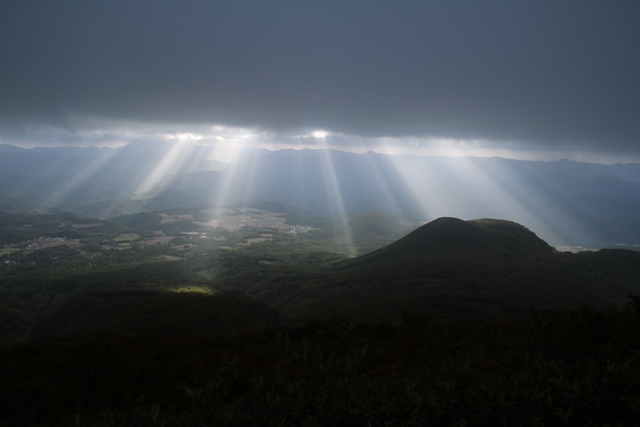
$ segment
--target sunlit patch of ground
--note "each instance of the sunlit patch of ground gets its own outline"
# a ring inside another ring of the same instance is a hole
[[[169,292],[182,293],[188,293],[208,295],[212,295],[217,292],[209,288],[200,286],[191,285],[189,286],[184,286],[167,289]]]
[[[180,261],[184,259],[176,256],[168,255],[161,255],[161,258],[166,261]]]
[[[132,248],[133,247],[131,242],[129,241],[122,241],[118,242],[114,242],[110,244],[104,244],[100,247],[104,250],[109,250],[113,249],[120,250],[128,250]]]
[[[144,240],[145,243],[149,245],[159,244],[163,244],[165,245],[170,244],[168,243],[176,237],[174,236],[166,236],[162,235],[164,236],[160,236]]]
[[[152,238],[143,239],[140,243],[144,245],[157,245],[159,244],[164,245],[168,245],[170,241],[176,238],[176,236],[167,236],[163,230],[152,230],[154,237]]]
[[[0,257],[4,255],[10,254],[11,253],[18,252],[21,250],[18,248],[7,247],[5,248],[0,248]]]
[[[41,237],[34,240],[30,240],[24,250],[28,251],[32,251],[60,246],[65,246],[74,247],[83,246],[80,242],[76,240],[68,240],[64,238],[52,237]],[[23,250],[23,248],[9,247],[2,248],[9,251],[7,252],[1,252],[4,253],[8,253],[15,252]]]
[[[265,228],[271,228],[286,232],[289,228],[283,213],[276,213],[255,209],[236,209],[213,208],[200,211],[215,217],[207,222],[194,222],[194,224],[205,227],[214,228],[222,228],[230,230],[237,230],[244,227]]]
[[[53,247],[67,245],[65,246],[73,247],[77,247],[83,245],[79,242],[74,240],[64,240],[62,241],[52,241],[39,243],[37,249],[44,249]]]
[[[123,242],[128,242],[137,240],[141,238],[140,234],[134,233],[121,233],[120,235],[116,236],[113,240],[118,243]]]
[[[248,246],[255,243],[259,243],[263,242],[270,241],[273,239],[269,237],[261,237],[259,238],[249,238],[247,239],[243,242],[237,244],[236,246]]]

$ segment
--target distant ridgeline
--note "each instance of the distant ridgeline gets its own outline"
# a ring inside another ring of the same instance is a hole
[[[489,158],[455,158],[420,156],[391,156],[372,153],[356,154],[332,150],[248,150],[233,164],[223,164],[209,159],[206,147],[181,145],[179,150],[173,150],[170,143],[132,144],[118,149],[76,148],[22,149],[0,144],[0,211],[20,212],[54,207],[97,218],[106,219],[127,214],[188,207],[269,204],[285,206],[288,211],[304,212],[309,216],[345,215],[352,219],[366,212],[376,211],[395,216],[411,217],[424,222],[441,216],[509,218],[530,228],[551,244],[590,247],[612,247],[616,245],[640,245],[640,164],[603,165],[568,161],[539,162]],[[158,171],[158,164],[167,166]]]

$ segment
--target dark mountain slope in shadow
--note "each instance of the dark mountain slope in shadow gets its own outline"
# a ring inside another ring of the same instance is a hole
[[[439,218],[415,230],[404,237],[376,251],[323,268],[300,268],[275,264],[247,269],[239,274],[237,269],[228,284],[242,289],[248,294],[271,304],[291,317],[304,320],[332,317],[346,317],[371,322],[398,321],[403,311],[422,312],[435,317],[450,318],[527,314],[532,306],[545,310],[574,308],[584,303],[598,307],[621,304],[628,293],[640,293],[640,252],[621,250],[604,250],[597,252],[574,253],[558,252],[522,225],[509,221],[486,219],[466,221],[454,218]]]
[[[274,309],[265,304],[244,296],[232,295],[209,296],[193,294],[176,294],[147,291],[99,291],[75,295],[52,308],[44,314],[32,334],[32,339],[48,339],[78,337],[98,333],[131,337],[142,336],[170,337],[199,336],[231,336],[243,332],[261,330],[284,323],[283,317]]]
[[[489,219],[466,221],[457,218],[443,217],[422,226],[395,242],[360,258],[358,262],[373,262],[389,258],[399,258],[434,253],[488,251],[508,256],[554,252],[554,249],[528,229],[521,225],[510,221]]]

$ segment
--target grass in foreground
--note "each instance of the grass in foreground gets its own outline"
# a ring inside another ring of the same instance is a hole
[[[356,324],[343,319],[313,322],[297,328],[245,333],[231,337],[193,336],[156,339],[93,335],[82,339],[39,342],[3,348],[0,352],[0,364],[3,368],[0,391],[1,425],[47,426],[176,425],[204,426],[347,425],[509,425],[628,426],[640,424],[640,299],[632,296],[630,310],[596,310],[585,307],[569,312],[543,316],[534,312],[527,320],[503,319],[480,323],[460,322],[435,323],[422,316],[405,313],[402,326]]]

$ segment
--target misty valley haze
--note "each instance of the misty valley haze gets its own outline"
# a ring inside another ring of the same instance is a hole
[[[366,153],[361,155],[333,150],[281,150],[245,149],[234,162],[227,163],[211,160],[213,148],[189,143],[131,144],[117,149],[73,148],[22,149],[5,145],[0,147],[0,208],[15,212],[53,208],[64,209],[104,219],[118,215],[180,207],[227,206],[249,206],[261,203],[275,203],[283,211],[298,210],[315,217],[332,216],[344,222],[369,211],[377,211],[394,216],[410,218],[423,223],[442,216],[453,216],[468,219],[488,217],[513,220],[523,224],[554,245],[571,245],[589,247],[635,247],[640,241],[640,164],[602,165],[563,160],[547,162],[523,161],[494,158],[454,158]]]

